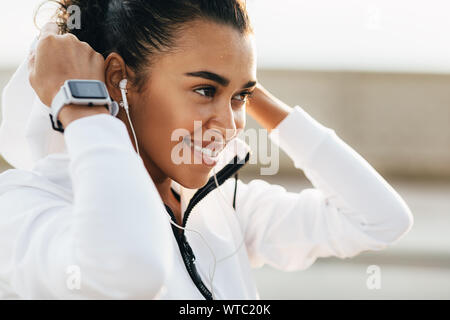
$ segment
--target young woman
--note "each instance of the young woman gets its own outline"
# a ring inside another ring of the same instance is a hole
[[[238,0],[202,0],[106,1],[81,0],[62,2],[59,26],[49,24],[42,30],[35,50],[19,68],[4,91],[3,121],[0,133],[0,146],[3,156],[16,168],[2,172],[0,179],[0,298],[74,299],[85,298],[155,299],[258,299],[259,295],[250,270],[267,264],[285,271],[306,269],[319,257],[352,257],[365,250],[382,250],[400,238],[412,228],[413,218],[407,205],[391,186],[358,154],[337,136],[335,132],[316,121],[299,106],[288,107],[257,83],[255,40],[243,3]],[[248,147],[234,135],[245,126],[246,112],[254,117],[311,181],[314,187],[294,193],[259,179],[243,184],[235,174],[249,159]],[[58,117],[65,132],[53,131],[49,118],[49,107],[62,84],[68,79],[92,79],[104,82],[111,98],[122,106],[115,118],[102,106],[65,105]],[[189,158],[202,157],[201,163],[175,163],[172,152],[181,142],[172,140],[172,133],[181,127],[187,131]],[[220,132],[225,138],[214,145],[221,151],[215,159],[205,140],[197,141],[195,121],[201,121],[200,129]],[[77,5],[81,10],[81,29],[66,30],[69,5]]]

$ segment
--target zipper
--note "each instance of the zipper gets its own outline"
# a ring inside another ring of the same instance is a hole
[[[210,177],[206,185],[197,191],[191,199],[189,203],[183,216],[183,222],[182,226],[185,227],[188,219],[191,212],[198,203],[212,191],[218,186],[215,183],[214,177]],[[216,175],[219,185],[223,184],[228,178],[236,172],[249,161],[250,156],[250,152],[248,152],[245,157],[244,162],[237,156],[232,160],[221,170]],[[183,235],[185,230],[182,230]]]
[[[179,235],[177,227],[171,224],[172,228],[174,234],[185,266],[187,271],[195,285],[206,300],[213,300],[212,294],[204,284],[200,277],[195,264],[195,256],[192,249],[186,239],[185,234]],[[167,210],[171,216],[172,220],[176,220],[174,215],[171,209],[166,204],[165,206]]]
[[[202,280],[197,270],[195,263],[195,256],[192,249],[187,241],[183,228],[180,235],[179,229],[175,226],[171,224],[172,229],[178,245],[185,267],[194,283],[200,292],[205,298],[207,300],[213,300],[213,296]],[[206,185],[205,185],[197,191],[191,199],[184,213],[183,218],[182,227],[185,228],[189,215],[197,204],[208,194],[216,188],[214,177],[210,177]],[[226,180],[248,162],[250,156],[250,152],[248,152],[243,162],[237,155],[222,169],[216,175],[219,185],[223,184]],[[171,209],[165,204],[164,204],[173,221],[176,223],[176,219]]]

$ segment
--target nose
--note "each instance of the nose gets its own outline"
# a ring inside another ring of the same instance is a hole
[[[213,116],[209,123],[208,130],[212,130],[219,131],[222,136],[222,142],[227,143],[236,136],[237,132],[237,128],[236,124],[234,111],[230,103],[226,104],[221,104],[216,107],[216,111]]]

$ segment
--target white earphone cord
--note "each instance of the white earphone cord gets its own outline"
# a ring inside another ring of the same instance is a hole
[[[225,260],[238,253],[244,242],[245,238],[243,236],[240,244],[236,250],[230,254],[218,260],[217,259],[212,249],[205,239],[201,233],[195,230],[186,228],[183,227],[174,222],[168,212],[165,212],[169,218],[170,223],[180,229],[187,231],[193,232],[199,235],[202,240],[206,245],[210,251],[213,257],[213,271],[211,275],[210,271],[210,267],[209,269],[210,289],[214,300],[216,300],[213,285],[213,281],[217,264]],[[129,115],[129,107],[128,102],[126,96],[127,92],[126,88],[127,80],[123,79],[120,83],[120,88],[122,96],[122,103],[119,104],[125,109],[131,129],[132,129],[133,134],[138,155],[139,155],[139,149],[136,136],[132,122]],[[218,182],[216,175],[216,169],[214,166],[213,171],[214,180],[224,202],[228,205],[235,211],[235,209],[231,205],[222,191]]]
[[[214,300],[216,300],[213,285],[213,281],[217,264],[229,258],[238,253],[238,252],[244,243],[245,239],[243,236],[241,242],[236,250],[230,254],[218,260],[217,259],[212,249],[204,238],[201,233],[197,231],[192,229],[188,229],[181,226],[172,221],[172,219],[168,213],[170,223],[180,229],[193,232],[199,235],[210,251],[213,257],[214,262],[213,263],[213,269],[212,276],[209,272],[210,284],[211,292]],[[230,204],[227,200],[221,189],[216,176],[215,168],[214,166],[213,171],[214,180],[224,202],[228,205],[235,211],[235,210]],[[209,270],[210,272],[210,267]]]

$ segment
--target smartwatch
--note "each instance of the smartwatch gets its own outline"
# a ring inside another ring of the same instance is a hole
[[[50,120],[53,129],[60,132],[64,132],[61,122],[58,120],[58,116],[61,110],[64,106],[73,104],[78,105],[97,106],[102,105],[107,108],[111,115],[116,116],[119,110],[118,104],[110,99],[106,86],[102,81],[96,80],[84,80],[72,79],[70,80],[66,80],[53,100],[50,109]]]

